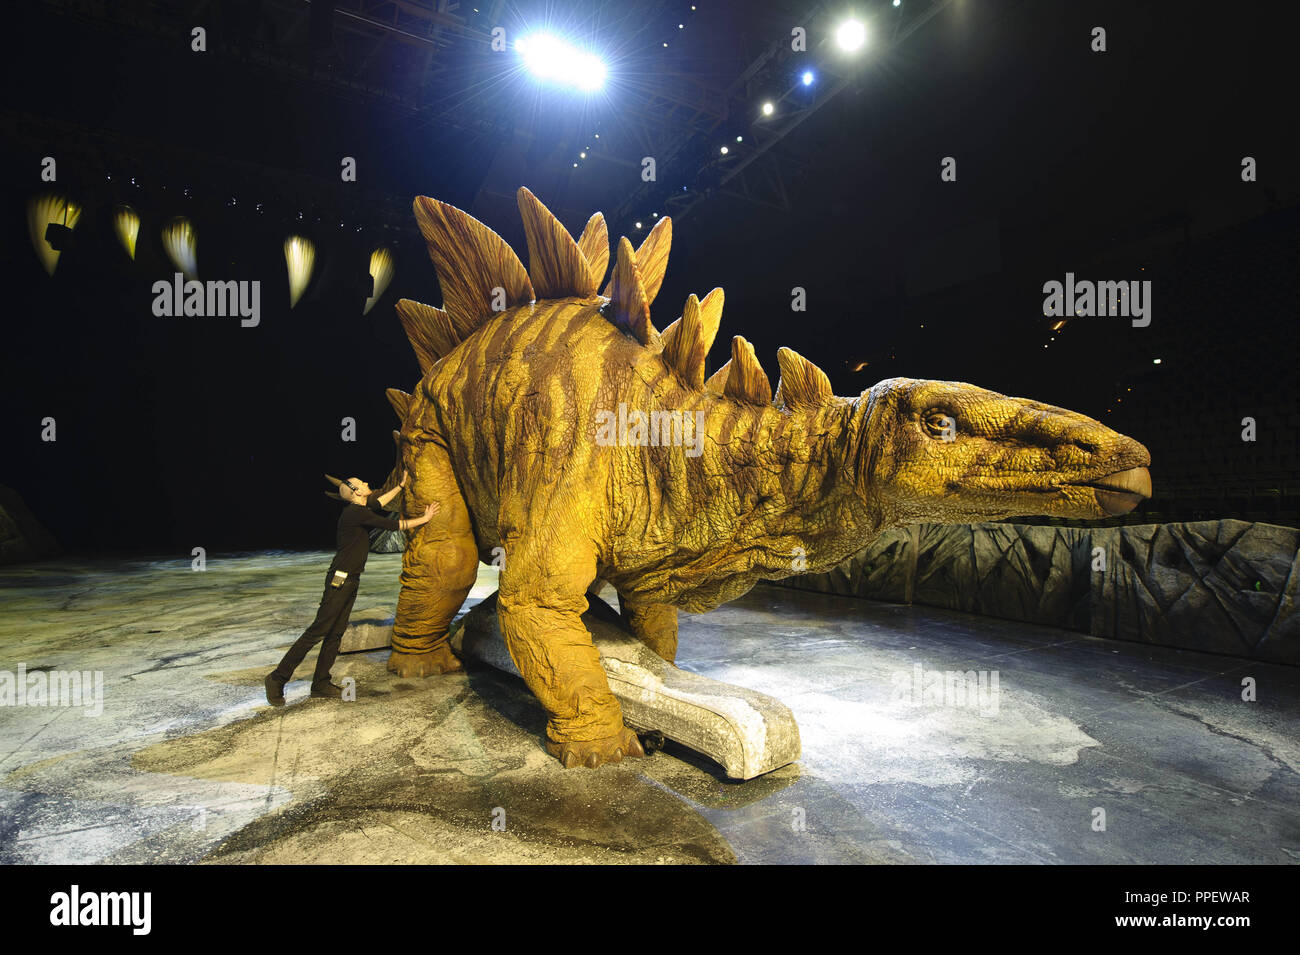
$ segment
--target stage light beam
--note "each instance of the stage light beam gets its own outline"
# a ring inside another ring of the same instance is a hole
[[[175,267],[184,274],[186,279],[193,280],[197,278],[197,241],[196,232],[192,222],[186,217],[175,217],[165,224],[162,231],[162,239],[165,251]]]
[[[56,248],[49,240],[50,225],[70,230],[75,228],[81,214],[81,207],[61,195],[46,194],[34,198],[28,202],[28,218],[30,235],[33,247],[48,275],[53,276],[63,247]]]
[[[285,239],[284,248],[289,286],[290,308],[296,306],[310,281],[314,265],[315,253],[314,244],[305,237],[294,235]]]
[[[118,204],[114,211],[114,226],[115,232],[120,242],[132,260],[136,257],[137,242],[141,221],[139,214],[130,206],[126,204]]]
[[[370,259],[369,273],[373,282],[373,293],[366,299],[363,310],[363,315],[368,314],[389,285],[394,273],[394,258],[391,250],[386,247],[381,247],[372,252]]]

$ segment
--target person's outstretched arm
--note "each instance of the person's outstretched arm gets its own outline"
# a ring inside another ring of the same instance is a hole
[[[396,530],[400,529],[404,531],[418,527],[428,522],[436,514],[440,511],[440,505],[436,502],[431,502],[422,516],[415,518],[394,519],[373,512],[365,513],[361,516],[359,522],[362,526],[380,528],[386,530]]]
[[[377,503],[382,507],[386,507],[390,501],[396,497],[403,489],[409,481],[409,474],[404,470],[401,482],[385,493],[377,496]]]
[[[399,528],[404,531],[421,526],[431,520],[440,510],[440,505],[436,502],[430,502],[424,513],[421,517],[408,519],[404,518],[399,521]]]

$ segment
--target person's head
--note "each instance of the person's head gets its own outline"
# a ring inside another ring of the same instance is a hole
[[[352,477],[341,482],[339,489],[340,496],[347,502],[364,505],[372,491],[369,485],[360,478]]]

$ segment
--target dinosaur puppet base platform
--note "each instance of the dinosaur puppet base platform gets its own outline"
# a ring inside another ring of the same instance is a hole
[[[618,614],[601,599],[592,597],[582,620],[592,635],[611,689],[620,702],[625,723],[642,734],[656,731],[721,765],[729,779],[749,780],[796,761],[802,752],[798,727],[791,711],[778,700],[758,692],[720,682],[670,665],[624,629]],[[457,654],[514,675],[520,675],[504,644],[498,621],[495,593],[466,614],[454,632],[450,643]],[[357,613],[343,638],[343,653],[388,648],[394,623],[391,611],[378,609]]]
[[[679,668],[667,662],[622,627],[619,614],[600,598],[589,595],[589,609],[580,618],[592,636],[610,687],[621,706],[625,724],[641,733],[656,731],[720,764],[730,779],[749,780],[798,760],[802,748],[797,723],[788,707],[766,694],[727,684]],[[461,657],[478,660],[515,676],[520,674],[509,654],[499,627],[495,594],[473,608],[463,619],[463,625],[451,638],[452,647]]]

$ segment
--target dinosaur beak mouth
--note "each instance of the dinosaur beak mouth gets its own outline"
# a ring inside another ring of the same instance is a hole
[[[1093,489],[1099,508],[1109,516],[1115,516],[1125,514],[1133,510],[1142,500],[1149,499],[1152,493],[1152,485],[1149,470],[1145,467],[1132,467],[1085,482],[1078,482],[1077,486],[1083,486]]]

